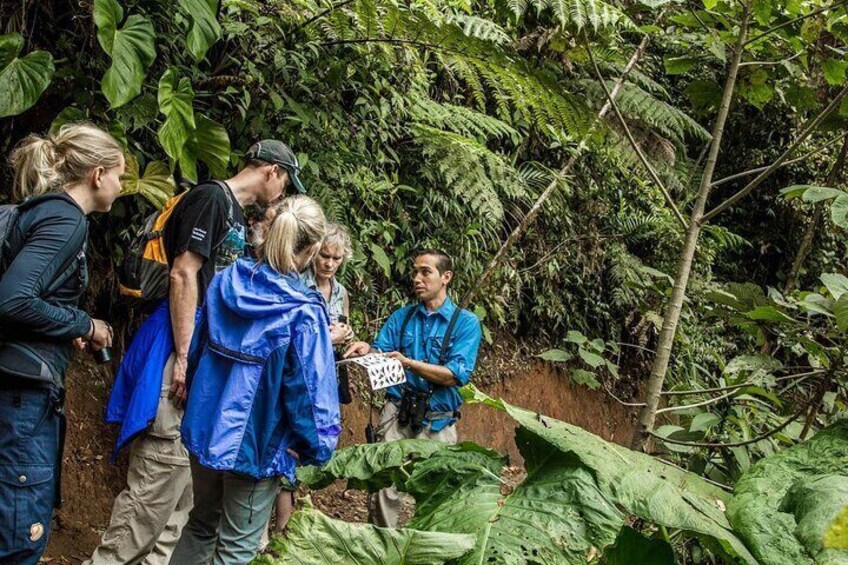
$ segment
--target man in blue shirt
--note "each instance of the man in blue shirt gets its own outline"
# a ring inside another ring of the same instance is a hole
[[[382,327],[374,343],[356,342],[349,347],[344,357],[358,356],[377,351],[400,361],[406,371],[407,383],[386,389],[387,398],[377,433],[379,440],[385,442],[419,437],[456,444],[457,434],[455,427],[462,401],[458,388],[468,383],[475,364],[481,338],[480,322],[473,313],[458,308],[447,295],[447,288],[453,277],[451,257],[441,251],[427,249],[416,254],[412,271],[413,289],[419,303],[396,310]],[[375,497],[372,520],[378,526],[396,528],[400,506],[399,492],[392,487],[381,491]]]

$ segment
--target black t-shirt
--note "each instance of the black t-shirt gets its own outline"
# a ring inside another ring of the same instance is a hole
[[[206,290],[216,272],[230,265],[244,254],[246,243],[246,229],[243,211],[230,190],[214,182],[206,182],[194,187],[177,204],[165,227],[163,238],[169,266],[173,266],[174,259],[186,251],[191,251],[203,257],[204,262],[198,274],[198,306],[203,304]]]

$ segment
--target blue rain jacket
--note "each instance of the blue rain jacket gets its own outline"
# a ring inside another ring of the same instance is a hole
[[[117,441],[112,456],[113,463],[119,451],[153,423],[156,416],[163,377],[163,370],[174,347],[168,299],[164,299],[144,321],[124,355],[112,389],[105,416],[106,422],[120,424]]]
[[[205,466],[212,469],[231,471],[258,479],[284,476],[294,483],[297,460],[286,450],[295,451],[302,464],[323,464],[331,457],[341,431],[340,409],[327,310],[320,293],[306,288],[295,274],[281,275],[264,263],[244,258],[218,273],[211,282],[190,353],[187,381],[189,395],[181,429],[184,446]]]

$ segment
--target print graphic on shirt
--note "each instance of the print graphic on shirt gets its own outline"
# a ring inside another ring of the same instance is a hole
[[[200,241],[204,241],[207,235],[207,231],[201,228],[195,227],[192,231],[191,237],[195,240]]]
[[[231,225],[217,251],[215,266],[217,272],[231,265],[238,259],[243,256],[246,245],[246,227],[240,224]]]

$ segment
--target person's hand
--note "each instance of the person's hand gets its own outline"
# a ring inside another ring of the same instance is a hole
[[[333,345],[340,345],[350,341],[353,337],[353,329],[347,324],[339,322],[335,322],[330,325],[330,330],[331,340]]]
[[[113,329],[108,323],[102,320],[92,318],[92,332],[88,337],[88,341],[89,345],[92,350],[98,350],[112,347]]]
[[[412,361],[401,353],[397,351],[390,352],[384,353],[384,356],[388,358],[398,360],[401,364],[404,369],[408,369]]]
[[[293,457],[296,461],[300,460],[299,454],[290,448],[287,448],[286,451],[289,455]]]
[[[79,350],[83,350],[85,349],[87,344],[86,343],[82,337],[78,337],[80,338],[75,338],[72,342],[74,347]]]
[[[177,355],[174,362],[172,376],[172,383],[170,391],[170,395],[174,403],[178,407],[182,407],[185,403],[187,396],[185,384],[186,380],[187,364],[187,357]]]
[[[359,341],[350,345],[345,353],[344,352],[343,358],[356,357],[362,356],[367,354],[371,352],[371,346],[367,342]]]

